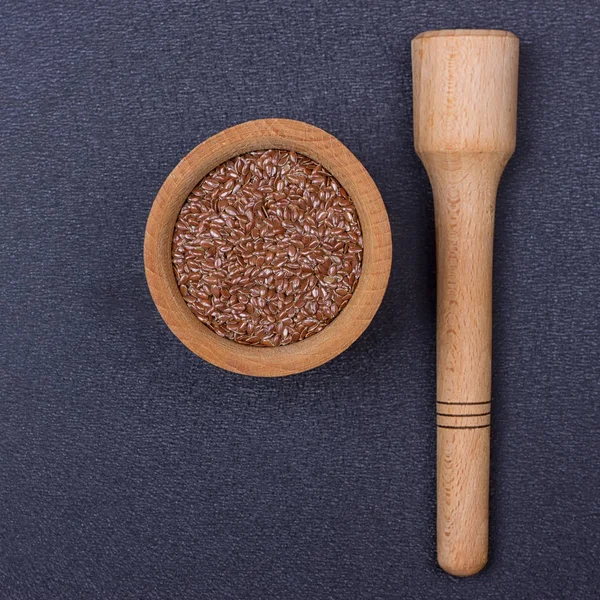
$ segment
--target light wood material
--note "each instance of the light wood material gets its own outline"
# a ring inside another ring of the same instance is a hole
[[[146,276],[152,297],[163,319],[175,335],[191,350],[206,360],[227,370],[247,375],[271,377],[298,373],[319,366],[347,349],[366,329],[379,307],[387,286],[391,265],[391,235],[387,213],[377,187],[358,159],[336,138],[320,129],[302,122],[283,119],[264,119],[241,124],[221,132],[202,143],[189,153],[170,174],[159,191],[151,210],[146,229],[144,252]],[[194,186],[210,171],[230,158],[246,152],[270,148],[294,150],[308,156],[324,166],[337,178],[355,203],[363,231],[364,252],[362,273],[354,295],[344,310],[321,332],[305,340],[282,347],[268,348],[247,346],[219,337],[199,321],[187,307],[177,287],[171,260],[171,245],[174,227],[179,211]]]
[[[491,390],[492,276],[493,228],[497,187],[503,170],[515,147],[518,56],[519,40],[509,32],[482,30],[448,30],[423,33],[412,41],[415,147],[428,172],[434,195],[437,248],[437,424],[437,550],[439,565],[451,574],[465,576],[478,572],[487,562],[488,546],[489,462]]]

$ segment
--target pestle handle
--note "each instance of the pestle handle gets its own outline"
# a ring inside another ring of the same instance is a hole
[[[488,554],[490,419],[491,405],[492,269],[494,216],[497,187],[503,170],[515,147],[518,56],[519,41],[512,33],[490,30],[447,30],[422,33],[412,41],[415,148],[428,173],[433,191],[436,228],[437,282],[437,551],[439,565],[449,573],[460,576],[473,575],[485,566]]]

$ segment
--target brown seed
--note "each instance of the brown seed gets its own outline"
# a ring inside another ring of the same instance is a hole
[[[172,245],[173,268],[180,291],[193,314],[217,334],[240,343],[261,346],[283,345],[299,341],[320,332],[349,301],[360,277],[362,258],[362,234],[355,208],[347,193],[327,171],[307,157],[283,150],[268,150],[247,153],[228,161],[211,172],[194,189],[183,206],[175,226]]]

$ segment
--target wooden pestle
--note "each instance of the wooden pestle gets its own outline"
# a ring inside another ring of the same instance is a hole
[[[488,554],[489,462],[490,436],[492,319],[492,259],[495,204],[498,183],[504,168],[515,148],[519,40],[512,33],[493,30],[446,30],[423,33],[412,40],[415,148],[428,173],[434,195],[437,259],[437,553],[439,565],[454,576],[473,575],[486,565]]]

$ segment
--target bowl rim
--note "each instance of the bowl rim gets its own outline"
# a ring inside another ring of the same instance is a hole
[[[283,376],[303,372],[321,365],[343,352],[363,333],[379,308],[387,287],[391,267],[392,251],[390,224],[383,200],[374,182],[360,161],[334,136],[308,123],[287,119],[260,119],[239,124],[217,133],[197,146],[182,159],[169,175],[159,190],[151,208],[145,231],[144,248],[145,273],[150,293],[163,320],[179,340],[194,353],[216,366],[235,373],[263,377]],[[171,245],[174,226],[182,206],[194,187],[207,173],[230,158],[250,151],[271,148],[293,150],[308,156],[328,169],[347,191],[356,206],[363,234],[363,259],[361,276],[351,300],[339,315],[319,333],[299,342],[271,348],[248,346],[220,337],[199,321],[187,306],[178,289],[171,261]]]

